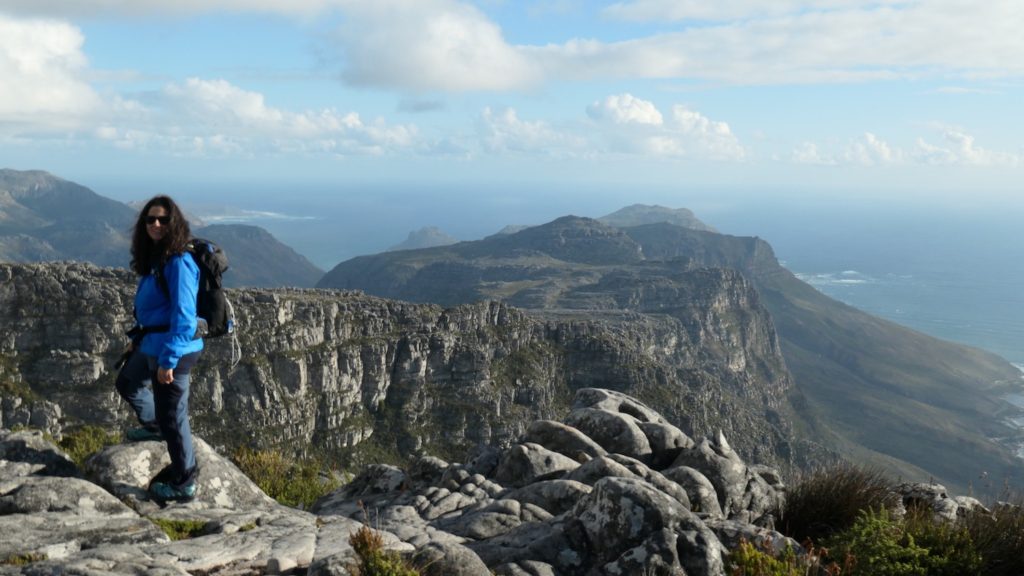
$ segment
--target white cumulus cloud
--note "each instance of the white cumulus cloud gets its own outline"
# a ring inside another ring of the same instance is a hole
[[[356,112],[339,112],[333,109],[299,112],[285,110],[267,105],[262,94],[240,88],[222,79],[210,80],[191,78],[184,83],[168,85],[164,91],[164,104],[168,112],[187,117],[191,120],[186,126],[203,138],[203,148],[210,147],[209,136],[217,137],[213,142],[216,149],[232,149],[219,143],[234,139],[247,139],[274,142],[279,148],[344,153],[380,153],[414,146],[418,134],[414,126],[388,125],[382,121],[365,122]]]
[[[100,106],[100,98],[82,77],[89,67],[82,50],[84,38],[79,29],[66,23],[46,20],[18,20],[0,15],[0,124],[15,125],[30,125],[33,130],[44,130],[78,125],[83,116],[93,113]]]
[[[837,0],[821,2],[795,1],[781,3],[668,1],[656,2],[652,0],[617,4],[612,14],[656,21],[683,19],[674,29],[670,25],[658,34],[606,42],[595,39],[571,39],[562,43],[525,48],[545,70],[548,77],[576,79],[684,78],[745,85],[855,82],[936,77],[972,79],[1018,77],[1024,75],[1024,36],[1013,23],[1024,21],[1024,3],[1002,1],[977,3],[966,0],[938,0],[901,2]],[[695,25],[684,21],[688,18],[708,19],[712,22]]]
[[[736,136],[732,132],[728,124],[720,121],[714,121],[681,105],[674,105],[672,111],[672,126],[686,142],[691,142],[701,156],[723,160],[736,160],[743,159],[746,153]]]
[[[844,154],[844,158],[847,162],[865,165],[888,164],[901,162],[904,156],[901,150],[893,147],[872,133],[868,132],[860,139],[850,143]]]
[[[710,119],[703,115],[682,105],[672,105],[670,116],[666,119],[653,102],[627,94],[612,95],[587,107],[587,113],[603,130],[602,134],[605,140],[604,148],[613,152],[675,157],[683,156],[719,160],[742,160],[746,155],[746,151],[727,123]]]
[[[583,138],[556,130],[543,121],[529,121],[519,118],[518,114],[512,107],[496,111],[487,106],[480,116],[479,131],[484,150],[491,153],[501,153],[510,152],[562,156],[571,155],[584,148],[586,143]]]
[[[190,78],[183,82],[169,84],[144,107],[135,102],[121,102],[118,111],[91,131],[90,136],[120,149],[162,151],[177,155],[202,156],[254,156],[264,154],[285,154],[377,155],[416,149],[419,144],[418,130],[412,125],[391,125],[381,120],[366,121],[357,112],[342,112],[332,109],[293,111],[269,105],[262,94],[241,88],[221,79]]]
[[[351,6],[346,12],[346,21],[335,37],[344,62],[343,77],[350,83],[416,91],[514,90],[532,86],[541,80],[538,69],[518,48],[509,44],[504,38],[500,27],[471,5],[447,0],[422,0],[415,2],[399,0],[379,0]]]
[[[637,98],[628,93],[608,96],[605,100],[593,103],[587,110],[589,115],[596,120],[609,120],[617,124],[642,124],[656,126],[663,124],[663,117],[652,102]]]
[[[837,164],[835,158],[821,151],[815,142],[806,141],[799,144],[791,154],[792,161],[798,164],[819,165],[825,166]]]
[[[72,0],[3,0],[0,4],[0,9],[12,14],[29,15],[42,15],[73,18],[87,16],[138,16],[188,14],[211,12],[261,12],[306,15],[311,15],[329,8],[350,3],[352,0]]]
[[[631,0],[610,5],[601,12],[609,18],[635,21],[670,21],[689,20],[716,21],[742,19],[772,15],[779,15],[811,10],[831,10],[856,8],[865,6],[900,3],[906,0],[876,0],[869,2],[862,0],[774,0],[768,3],[761,0],[720,0],[713,2],[702,0]]]
[[[984,148],[977,145],[973,136],[961,130],[949,128],[944,130],[941,144],[933,144],[920,137],[917,141],[916,158],[920,161],[929,164],[949,164],[973,166],[1018,166],[1024,163],[1024,158],[1019,154],[997,151]]]

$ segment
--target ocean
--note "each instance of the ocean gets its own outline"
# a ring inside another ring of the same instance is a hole
[[[1024,244],[1021,240],[1020,224],[1023,214],[996,210],[905,209],[895,213],[882,212],[876,207],[845,206],[842,210],[792,209],[763,212],[757,219],[736,215],[719,228],[730,233],[761,236],[772,245],[780,261],[800,278],[827,295],[862,310],[936,337],[970,345],[995,353],[1016,364],[1024,366]]]

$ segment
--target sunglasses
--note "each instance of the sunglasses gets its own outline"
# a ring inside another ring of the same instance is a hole
[[[169,225],[171,218],[170,216],[146,216],[145,221],[147,225],[152,225],[158,222],[163,226]]]

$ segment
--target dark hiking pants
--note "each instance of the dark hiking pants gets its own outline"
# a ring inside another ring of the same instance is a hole
[[[182,356],[174,370],[173,382],[166,384],[156,384],[157,359],[136,351],[128,360],[121,370],[116,381],[117,391],[133,409],[141,425],[151,430],[158,430],[166,443],[171,462],[169,484],[180,487],[193,483],[197,472],[188,413],[188,404],[190,373],[202,352],[196,352]]]

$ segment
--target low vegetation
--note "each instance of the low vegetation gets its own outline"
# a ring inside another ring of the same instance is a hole
[[[799,554],[791,547],[787,547],[783,552],[777,553],[772,550],[770,543],[765,542],[764,546],[760,548],[745,540],[730,554],[728,575],[733,576],[802,576],[815,575],[836,576],[847,573],[834,562],[829,562],[827,551],[810,548]]]
[[[785,505],[778,513],[780,531],[801,543],[809,539],[818,541],[852,526],[862,511],[868,510],[891,509],[897,504],[898,498],[891,490],[891,481],[878,470],[852,465],[842,465],[833,469],[816,471],[797,481],[788,491]]]
[[[200,536],[205,533],[207,522],[200,520],[179,520],[156,518],[151,517],[148,519],[159,527],[173,540],[179,540],[188,539]]]
[[[321,460],[314,458],[303,460],[292,459],[275,450],[254,450],[243,446],[233,454],[232,460],[246,476],[254,482],[269,496],[284,505],[307,509],[320,497],[329,493],[339,486],[340,482]]]
[[[64,450],[75,464],[81,467],[88,458],[106,446],[117,444],[121,441],[120,433],[112,433],[101,427],[89,425],[85,425],[65,433],[57,444]]]
[[[349,542],[358,556],[358,563],[350,568],[350,572],[355,576],[421,576],[419,572],[397,552],[385,549],[383,539],[380,533],[365,525],[350,535]]]
[[[1019,496],[996,506],[991,512],[983,510],[970,512],[954,521],[940,520],[930,508],[911,507],[904,511],[886,479],[878,472],[854,466],[844,466],[810,475],[793,485],[784,508],[777,510],[780,531],[804,544],[803,550],[778,553],[745,542],[730,553],[729,562],[731,576],[933,576],[960,576],[970,574],[1005,576],[1024,574],[1024,498]]]
[[[37,553],[24,553],[22,554],[12,554],[0,561],[0,565],[5,565],[22,566],[33,563],[47,560],[47,556],[45,554]]]

